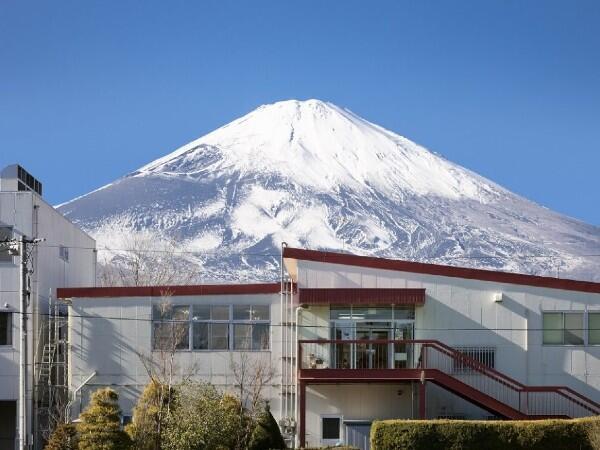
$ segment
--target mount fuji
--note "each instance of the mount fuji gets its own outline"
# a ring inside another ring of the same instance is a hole
[[[277,279],[281,241],[291,246],[463,266],[600,281],[600,258],[586,255],[600,255],[600,229],[552,211],[515,194],[493,182],[447,160],[401,136],[365,120],[346,109],[318,100],[299,101],[291,100],[263,106],[101,188],[58,206],[62,213],[97,239],[101,262],[116,264],[136,235],[151,236],[151,242],[176,241],[178,259],[196,270],[198,281],[260,281]]]

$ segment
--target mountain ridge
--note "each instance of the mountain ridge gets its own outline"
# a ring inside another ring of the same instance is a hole
[[[141,233],[177,240],[188,263],[197,266],[205,279],[216,280],[237,279],[262,281],[276,277],[277,258],[252,257],[256,253],[275,254],[282,240],[296,246],[402,259],[419,260],[544,275],[559,273],[581,279],[600,280],[598,260],[581,254],[600,254],[600,228],[561,215],[511,192],[501,186],[430,151],[404,137],[359,117],[355,113],[332,104],[313,99],[305,101],[291,100],[265,105],[94,191],[60,205],[58,209],[109,248],[125,248],[132,234]],[[118,260],[119,251],[107,252],[106,263]],[[514,255],[529,255],[520,260]]]

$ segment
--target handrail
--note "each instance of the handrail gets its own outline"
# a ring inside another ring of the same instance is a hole
[[[299,351],[298,355],[302,354],[302,344],[401,344],[421,344],[422,346],[419,358],[419,366],[427,370],[427,366],[420,366],[428,362],[423,358],[425,348],[429,347],[450,357],[461,362],[470,368],[484,375],[505,386],[519,395],[531,393],[552,393],[556,394],[596,415],[600,414],[600,404],[586,397],[567,386],[527,386],[512,378],[496,370],[489,367],[442,342],[436,340],[426,339],[397,340],[377,339],[370,340],[366,339],[308,339],[306,340],[298,340]]]

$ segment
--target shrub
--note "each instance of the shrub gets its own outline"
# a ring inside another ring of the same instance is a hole
[[[267,404],[264,410],[259,417],[256,425],[251,436],[248,448],[250,450],[279,449],[285,449],[286,445],[281,433],[278,425],[271,413]]]
[[[77,426],[77,430],[79,437],[79,442],[78,446],[79,450],[124,450],[130,447],[130,442],[129,438],[125,432],[121,430],[121,411],[118,404],[118,394],[113,390],[109,388],[96,390],[92,396],[91,401],[88,407],[80,416],[81,421]]]
[[[387,450],[400,449],[423,450],[478,450],[483,448],[491,450],[503,450],[507,448],[518,450],[576,449],[581,450],[595,450],[600,448],[592,442],[598,430],[599,419],[586,419],[564,420],[554,420],[524,421],[473,421],[451,420],[391,420],[374,422],[371,429],[371,450]]]
[[[45,447],[45,450],[77,450],[78,446],[77,439],[77,434],[75,425],[62,423],[57,426],[50,437]]]
[[[173,395],[172,389],[158,382],[151,380],[144,390],[137,403],[133,411],[133,421],[127,426],[125,430],[132,440],[134,449],[139,450],[161,450],[163,427]]]

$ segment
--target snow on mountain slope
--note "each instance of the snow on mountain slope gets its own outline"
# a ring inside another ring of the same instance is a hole
[[[68,217],[98,239],[100,248],[127,249],[132,236],[142,233],[178,241],[182,259],[198,267],[203,280],[264,280],[277,278],[278,250],[282,240],[293,246],[521,272],[535,274],[600,280],[600,258],[580,256],[600,253],[600,229],[560,215],[527,200],[470,171],[448,161],[405,138],[369,122],[342,108],[316,100],[300,101],[291,100],[263,106],[108,185],[58,207]],[[118,256],[120,250],[103,254],[106,259]]]

